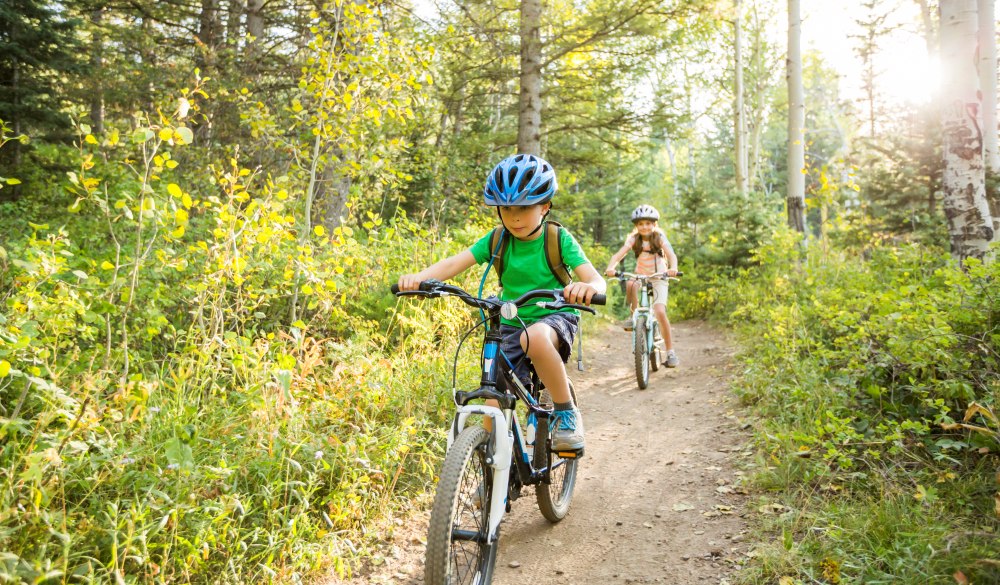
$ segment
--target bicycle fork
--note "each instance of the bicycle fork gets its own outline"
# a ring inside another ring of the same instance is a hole
[[[497,529],[506,510],[513,450],[514,436],[505,414],[500,408],[479,404],[462,406],[458,408],[452,430],[448,438],[448,449],[457,437],[465,429],[470,415],[480,415],[488,418],[493,422],[486,457],[486,463],[493,470],[492,493],[491,497],[487,543],[491,543],[496,539]]]

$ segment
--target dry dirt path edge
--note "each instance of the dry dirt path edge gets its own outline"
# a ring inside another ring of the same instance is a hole
[[[503,521],[495,585],[600,585],[617,583],[728,584],[746,553],[743,490],[738,460],[748,455],[744,445],[748,435],[741,431],[737,401],[729,390],[730,366],[734,350],[724,331],[697,320],[672,325],[680,367],[652,372],[647,390],[637,389],[628,334],[615,326],[601,325],[584,339],[584,372],[577,371],[573,361],[568,365],[584,416],[587,443],[569,516],[558,524],[550,524],[540,514],[528,487]],[[430,500],[394,531],[378,565],[363,568],[349,580],[328,577],[317,581],[321,585],[423,584],[423,555]]]

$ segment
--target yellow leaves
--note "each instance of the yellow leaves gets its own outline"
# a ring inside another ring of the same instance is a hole
[[[7,377],[11,370],[11,365],[8,361],[4,360],[0,360],[0,378]]]
[[[162,141],[170,141],[173,137],[173,130],[169,128],[162,128],[158,133],[158,138]]]
[[[106,260],[101,263],[100,267],[104,270],[113,270],[116,266],[110,262]]]
[[[193,202],[189,194],[185,193],[181,197],[181,202],[184,207],[188,209],[192,208]]]
[[[313,229],[314,234],[319,237],[323,237],[325,235],[326,231],[324,226],[320,225],[316,225]]]
[[[98,142],[96,138],[92,135],[91,134],[87,134],[84,139],[84,141],[88,144],[94,144],[94,145],[98,144]]]
[[[175,220],[177,224],[182,225],[186,224],[189,220],[189,216],[188,212],[184,209],[177,209],[175,212]]]
[[[167,185],[167,190],[170,195],[175,198],[181,198],[183,194],[182,189],[176,183],[171,183]]]

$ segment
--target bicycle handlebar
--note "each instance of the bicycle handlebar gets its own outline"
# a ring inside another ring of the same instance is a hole
[[[671,277],[666,275],[666,272],[661,272],[650,275],[643,275],[627,272],[617,271],[614,276],[620,280],[637,279],[641,280],[668,279],[676,279],[681,276],[683,276],[683,272],[678,271],[675,276]]]
[[[494,297],[485,299],[474,296],[458,286],[448,284],[432,279],[420,282],[418,290],[412,291],[400,291],[397,283],[391,285],[391,292],[397,296],[422,296],[432,298],[437,298],[443,296],[455,296],[472,307],[491,311],[498,310],[506,303],[511,303],[520,307],[535,299],[552,299],[552,303],[543,303],[545,308],[553,309],[572,308],[594,313],[596,312],[592,307],[585,305],[565,302],[562,289],[540,289],[528,291],[516,299],[507,301],[502,301]],[[590,301],[592,305],[606,305],[606,294],[595,294]]]

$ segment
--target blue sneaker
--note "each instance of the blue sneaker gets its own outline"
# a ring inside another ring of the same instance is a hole
[[[553,451],[574,451],[583,449],[585,444],[582,417],[578,409],[574,407],[572,410],[554,411],[549,422],[549,429]]]

